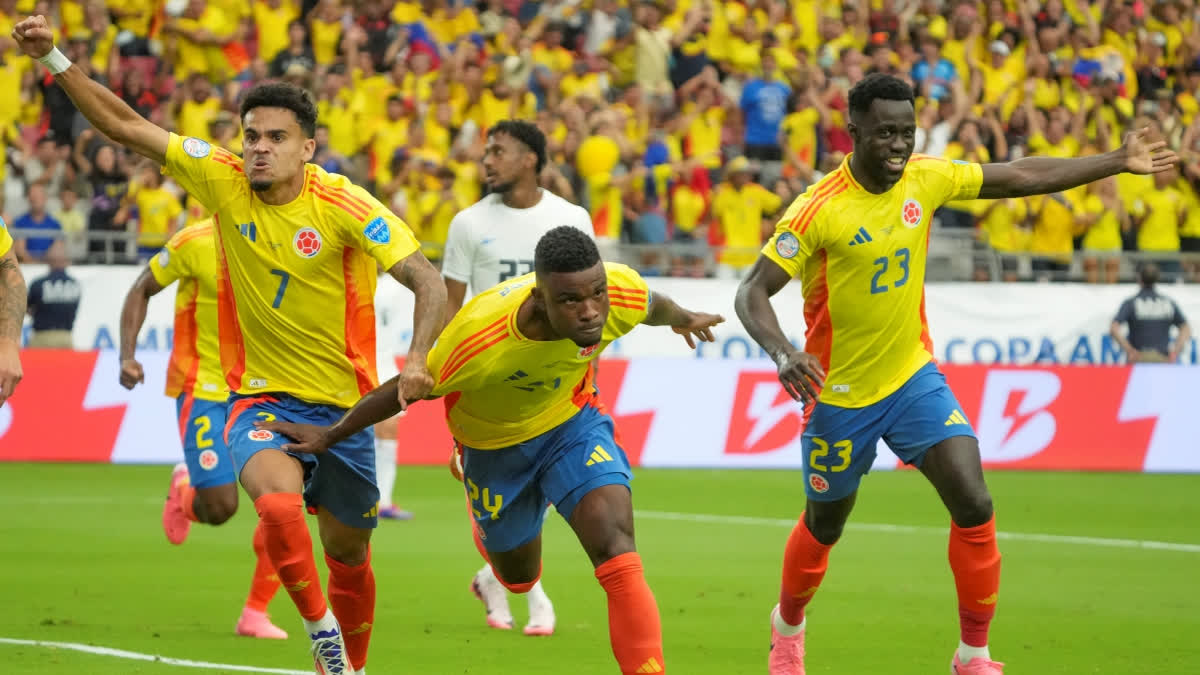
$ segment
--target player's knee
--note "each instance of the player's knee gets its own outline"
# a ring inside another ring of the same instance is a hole
[[[810,511],[806,516],[806,524],[815,539],[822,544],[830,546],[836,543],[842,535],[845,527],[845,519],[838,517],[817,514]]]
[[[217,525],[225,523],[236,513],[238,505],[238,496],[235,484],[231,484],[227,487],[223,486],[201,490],[197,496],[195,509],[200,520],[206,524]]]
[[[356,567],[368,561],[369,548],[367,542],[348,541],[346,542],[325,542],[324,551],[329,557],[344,565],[351,567]]]
[[[633,533],[617,530],[604,540],[590,547],[587,552],[595,568],[616,557],[636,550]]]
[[[514,568],[502,570],[492,566],[497,578],[505,588],[514,593],[526,593],[535,585],[541,575],[540,563],[536,569],[525,566],[518,566]]]
[[[960,527],[974,527],[988,522],[993,516],[993,503],[989,492],[984,489],[967,493],[963,495],[953,509],[951,515],[954,522]]]
[[[205,517],[205,523],[213,525],[220,525],[226,522],[236,513],[237,507],[236,499],[232,500],[216,500],[215,502],[205,505],[204,513]]]

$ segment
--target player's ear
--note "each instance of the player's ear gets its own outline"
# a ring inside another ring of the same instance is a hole
[[[306,138],[303,143],[302,160],[306,163],[311,161],[315,153],[316,143],[315,138]]]

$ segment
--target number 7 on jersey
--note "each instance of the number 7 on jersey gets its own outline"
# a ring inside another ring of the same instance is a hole
[[[272,309],[278,309],[282,301],[291,275],[285,271],[277,269],[271,269],[270,274],[279,276],[280,280],[276,295],[272,304]]]

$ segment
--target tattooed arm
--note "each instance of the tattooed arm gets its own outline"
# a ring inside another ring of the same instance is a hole
[[[415,299],[413,322],[413,335],[403,369],[399,376],[397,397],[402,410],[407,406],[406,401],[422,399],[432,391],[434,383],[426,362],[428,354],[441,331],[445,322],[447,295],[446,287],[439,272],[418,250],[397,263],[388,271],[394,278],[413,292]]]
[[[11,394],[22,377],[22,370],[19,358],[23,320],[26,310],[27,293],[25,282],[13,251],[9,250],[0,259],[0,407]]]

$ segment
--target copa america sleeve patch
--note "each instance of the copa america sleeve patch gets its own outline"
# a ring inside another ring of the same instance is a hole
[[[378,244],[388,244],[390,241],[390,227],[381,215],[370,221],[364,228],[364,234],[367,239]]]
[[[186,137],[182,143],[182,147],[185,153],[189,156],[198,159],[206,158],[211,152],[211,145],[207,142],[201,139],[193,137]]]
[[[777,237],[775,246],[777,254],[784,259],[790,259],[796,256],[799,251],[799,242],[796,236],[791,232],[783,232]]]
[[[168,249],[164,248],[158,253],[157,259],[158,264],[161,268],[165,268],[169,265],[170,255]]]

